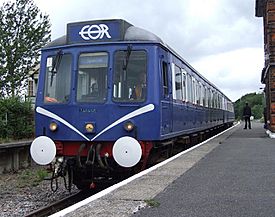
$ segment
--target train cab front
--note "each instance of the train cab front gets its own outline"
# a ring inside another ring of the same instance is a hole
[[[146,162],[153,145],[152,141],[156,138],[159,132],[157,109],[154,97],[158,77],[149,72],[154,70],[153,65],[148,62],[154,50],[150,45],[122,43],[114,44],[102,43],[104,44],[67,45],[48,47],[42,50],[42,56],[36,106],[36,137],[31,146],[31,154],[34,161],[42,165],[53,164],[58,166],[59,174],[55,174],[53,178],[59,175],[64,176],[69,174],[69,179],[80,188],[84,188],[93,183],[119,179],[126,174],[128,176],[146,167]]]

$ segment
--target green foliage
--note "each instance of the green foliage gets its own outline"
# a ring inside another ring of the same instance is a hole
[[[0,98],[14,96],[20,94],[22,90],[26,85],[26,78],[28,77],[28,73],[37,65],[40,55],[40,50],[50,39],[50,24],[48,15],[43,15],[39,10],[32,0],[15,0],[14,2],[8,1],[0,7]]]
[[[47,177],[49,176],[49,174],[45,169],[41,169],[37,171],[36,174],[37,181],[41,182],[42,181]]]
[[[28,138],[33,137],[34,131],[34,120],[33,115],[34,113],[31,107],[31,103],[29,102],[21,102],[19,98],[17,97],[13,97],[15,98],[4,99],[0,100],[0,138],[5,139],[12,139],[16,140],[24,138]]]
[[[22,188],[26,187],[30,187],[39,185],[47,176],[49,176],[48,172],[45,169],[41,168],[42,169],[34,170],[28,169],[24,170],[19,174],[19,178],[18,187]]]
[[[243,96],[234,103],[235,114],[235,118],[239,120],[243,118],[242,116],[243,114],[243,109],[245,105],[245,104],[247,101],[250,107],[251,107],[252,113],[255,119],[261,119],[263,115],[264,103],[264,94],[262,93],[256,94],[258,93],[250,93]]]
[[[150,207],[154,207],[152,208],[156,207],[159,207],[160,205],[161,204],[157,201],[153,199],[148,199],[143,201]]]

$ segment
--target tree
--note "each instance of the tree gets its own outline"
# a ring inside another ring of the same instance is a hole
[[[26,88],[26,79],[30,70],[34,68],[38,63],[40,55],[40,48],[50,41],[50,25],[49,16],[42,14],[32,0],[15,0],[15,2],[5,2],[0,8],[0,98],[6,97],[15,96],[22,92],[22,88]]]
[[[262,118],[263,114],[264,104],[263,106],[264,98],[264,94],[262,93],[256,94],[258,93],[250,93],[243,96],[234,103],[235,117],[237,119],[242,119],[243,111],[243,109],[247,101],[252,110],[252,114],[256,120]]]
[[[26,138],[30,138],[34,136],[34,127],[33,114],[34,116],[33,110],[29,101],[21,102],[19,97],[12,97],[14,98],[0,99],[0,143],[4,140],[17,139],[15,140]]]

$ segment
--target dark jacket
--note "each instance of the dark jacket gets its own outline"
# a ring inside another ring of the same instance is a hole
[[[252,115],[251,110],[251,108],[247,105],[246,105],[243,110],[243,116],[246,117],[250,117]]]

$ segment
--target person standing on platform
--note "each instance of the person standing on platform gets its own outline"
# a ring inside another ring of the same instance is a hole
[[[243,109],[243,116],[245,121],[245,125],[244,129],[247,129],[247,123],[250,130],[251,128],[251,123],[250,118],[252,114],[251,111],[251,109],[247,102],[246,103],[246,104],[244,108]]]

